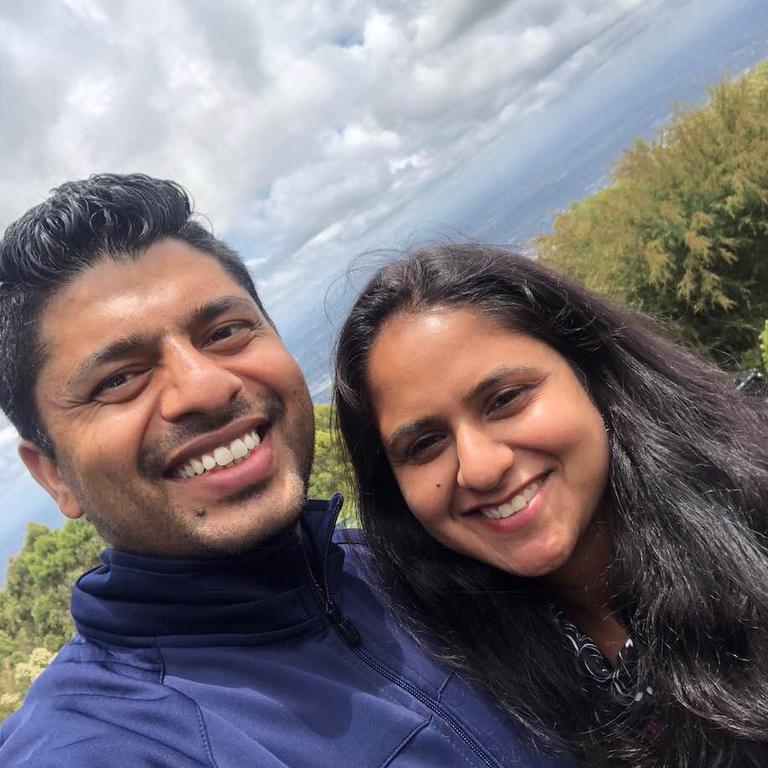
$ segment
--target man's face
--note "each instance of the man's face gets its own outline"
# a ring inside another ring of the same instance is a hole
[[[36,402],[56,451],[54,463],[26,445],[21,456],[70,518],[85,514],[115,547],[143,553],[169,555],[225,554],[241,551],[296,522],[304,496],[313,446],[313,414],[308,392],[298,367],[251,298],[212,257],[172,238],[152,245],[140,258],[119,263],[105,258],[51,297],[41,316],[40,334],[47,353],[35,390]]]

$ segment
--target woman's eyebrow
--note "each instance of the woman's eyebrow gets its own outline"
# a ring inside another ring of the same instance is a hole
[[[495,369],[478,383],[462,398],[462,402],[466,404],[476,398],[487,390],[499,384],[509,377],[527,377],[536,372],[535,367],[527,366],[505,365]]]
[[[430,418],[422,418],[404,424],[398,427],[387,439],[384,444],[386,450],[392,449],[397,442],[434,425],[434,420]]]

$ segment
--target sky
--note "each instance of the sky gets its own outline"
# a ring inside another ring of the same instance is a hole
[[[6,225],[63,180],[99,171],[142,171],[182,182],[216,229],[240,246],[278,318],[289,315],[299,280],[305,293],[322,285],[323,273],[315,267],[327,244],[349,243],[408,203],[526,115],[541,110],[651,25],[663,27],[663,18],[695,3],[678,0],[353,0],[226,0],[162,0],[122,3],[87,0],[5,0],[0,11],[0,110],[4,150],[0,148],[0,228]]]
[[[555,212],[608,181],[611,162],[638,135],[651,136],[678,102],[702,103],[706,84],[751,65],[768,54],[768,23],[764,0],[448,0],[160,0],[120,3],[102,0],[3,0],[0,10],[0,231],[59,183],[98,172],[143,172],[180,181],[190,192],[200,215],[244,256],[268,308],[318,392],[327,384],[327,358],[335,323],[348,298],[328,303],[361,253],[455,232],[518,245],[547,228]],[[15,456],[16,432],[0,416],[0,570],[7,551],[17,549],[27,519],[55,520],[51,507],[25,476]]]

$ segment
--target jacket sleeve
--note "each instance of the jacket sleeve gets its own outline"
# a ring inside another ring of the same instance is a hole
[[[216,768],[211,755],[201,714],[196,704],[175,692],[162,689],[158,691],[146,691],[150,696],[141,698],[98,694],[88,695],[70,695],[28,700],[22,708],[4,722],[0,731],[0,764],[5,768],[60,768],[65,765],[80,768],[103,768],[107,766],[151,766],[155,768]]]

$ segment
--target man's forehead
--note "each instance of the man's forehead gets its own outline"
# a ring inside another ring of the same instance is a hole
[[[136,259],[117,260],[106,258],[85,270],[49,299],[41,314],[40,339],[47,360],[63,358],[71,365],[108,345],[132,336],[151,337],[179,327],[205,314],[211,314],[237,302],[255,307],[254,299],[222,267],[215,259],[182,243],[175,243],[163,248],[154,246]]]

